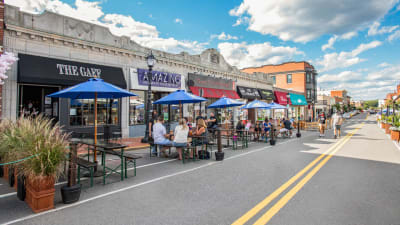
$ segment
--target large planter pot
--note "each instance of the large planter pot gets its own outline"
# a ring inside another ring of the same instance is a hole
[[[275,139],[271,139],[270,141],[270,145],[275,145],[276,144],[276,140]]]
[[[8,182],[10,187],[13,187],[15,185],[15,181],[14,168],[10,167],[12,168],[8,168]]]
[[[17,179],[17,195],[18,199],[21,199],[19,200],[24,201],[26,196],[26,192],[25,181],[26,180],[24,176],[20,175],[19,175]]]
[[[81,192],[81,186],[80,184],[76,184],[76,185],[70,187],[66,186],[64,186],[61,188],[62,200],[64,204],[68,204],[73,203],[79,201],[80,196]]]
[[[391,124],[386,124],[385,128],[385,132],[386,134],[390,134],[390,130]]]
[[[55,180],[53,177],[29,177],[26,181],[26,196],[25,200],[31,208],[33,212],[37,213],[52,209],[54,208]]]
[[[4,167],[2,166],[0,166],[0,177],[3,177],[4,175]]]
[[[400,131],[397,131],[391,130],[391,139],[395,141],[399,142],[400,138]]]
[[[216,161],[222,161],[224,158],[224,152],[215,152]]]

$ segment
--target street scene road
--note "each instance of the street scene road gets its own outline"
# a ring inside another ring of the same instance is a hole
[[[125,182],[113,183],[84,192],[83,199],[73,205],[59,205],[54,209],[41,214],[31,214],[26,206],[15,201],[16,196],[0,197],[0,205],[10,207],[1,209],[0,224],[33,224],[267,224],[396,224],[400,219],[400,166],[400,149],[378,128],[375,116],[368,116],[364,113],[344,122],[343,134],[340,139],[334,139],[331,129],[321,139],[316,132],[304,132],[302,138],[292,138],[278,141],[277,146],[255,143],[245,150],[225,150],[227,155],[223,162],[205,161],[182,164],[175,160],[170,160],[139,166],[138,176]]]

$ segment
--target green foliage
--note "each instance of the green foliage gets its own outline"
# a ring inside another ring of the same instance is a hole
[[[374,107],[378,107],[378,100],[370,100],[368,101],[364,101],[364,109],[368,109]]]
[[[7,161],[13,161],[35,155],[36,156],[18,164],[18,171],[22,173],[26,176],[44,177],[47,176],[57,177],[60,173],[61,166],[65,158],[68,134],[63,134],[62,135],[59,124],[53,125],[51,120],[41,116],[34,118],[21,118],[14,122],[6,120],[0,124],[0,128],[3,132],[0,133],[0,151],[1,153]]]

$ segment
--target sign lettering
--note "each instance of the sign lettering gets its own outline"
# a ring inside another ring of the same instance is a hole
[[[95,68],[91,68],[82,66],[78,68],[79,67],[74,65],[60,64],[56,64],[57,70],[58,68],[59,75],[76,76],[97,78],[101,78],[101,69]]]
[[[180,88],[181,86],[181,75],[172,73],[156,71],[152,71],[151,78],[151,85],[153,86],[171,88]],[[137,69],[138,79],[138,83],[139,85],[148,86],[148,75],[149,71],[144,69]]]

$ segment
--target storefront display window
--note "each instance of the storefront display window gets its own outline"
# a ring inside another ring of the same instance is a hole
[[[70,104],[69,116],[70,120],[70,126],[94,126],[94,99],[71,99]],[[108,124],[117,125],[119,124],[119,99],[97,99],[97,115],[98,125],[104,125]]]
[[[144,124],[145,114],[145,109],[144,105],[145,101],[144,95],[145,97],[145,91],[133,90],[132,92],[138,95],[136,96],[130,97],[129,104],[129,125],[131,125]]]

